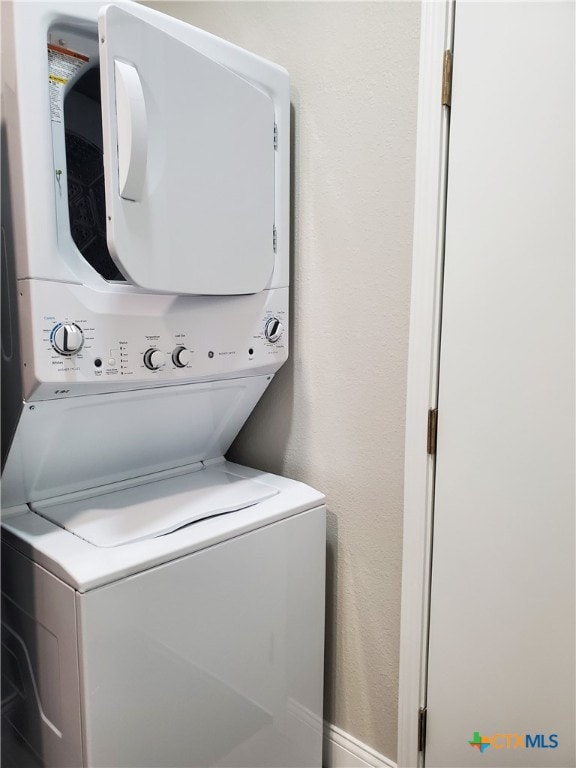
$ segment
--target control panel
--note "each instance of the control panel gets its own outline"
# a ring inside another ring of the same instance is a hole
[[[25,388],[27,399],[48,399],[124,389],[274,373],[288,356],[288,288],[281,288],[250,295],[227,297],[180,297],[132,293],[100,294],[85,286],[41,281],[26,281],[20,299],[30,305],[24,314],[35,319],[23,339]]]

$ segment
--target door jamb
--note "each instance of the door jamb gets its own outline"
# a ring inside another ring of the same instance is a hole
[[[426,451],[428,410],[437,407],[438,374],[443,264],[449,118],[449,109],[442,106],[443,53],[452,47],[454,0],[426,0],[422,4],[419,81],[414,226],[405,448],[404,527],[399,691],[398,768],[412,768],[423,765],[423,753],[418,751],[418,712],[426,703],[427,650],[435,458]]]

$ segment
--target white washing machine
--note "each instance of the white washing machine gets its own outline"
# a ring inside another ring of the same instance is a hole
[[[301,484],[218,460],[195,472],[170,472],[166,478],[93,495],[75,494],[73,500],[42,502],[4,522],[2,570],[6,720],[42,765],[134,767],[193,766],[321,766],[322,709],[324,514],[322,495]],[[190,517],[233,506],[243,508],[186,525]]]
[[[323,495],[303,484],[226,462],[223,455],[288,354],[290,105],[287,73],[281,68],[195,28],[136,4],[50,1],[2,3],[2,450],[2,716],[5,765],[161,768],[171,766],[321,766],[324,597],[325,512]]]

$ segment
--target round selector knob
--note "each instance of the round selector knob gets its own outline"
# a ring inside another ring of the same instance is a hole
[[[276,343],[280,338],[282,334],[283,330],[283,326],[281,322],[278,318],[274,317],[267,320],[265,327],[265,336],[268,341],[272,343]]]
[[[158,370],[164,366],[166,361],[165,357],[165,353],[160,350],[156,348],[149,348],[144,354],[144,363],[146,367],[150,370]]]
[[[180,345],[175,348],[172,353],[172,360],[174,365],[179,368],[185,368],[189,363],[191,358],[190,351],[185,347]]]
[[[79,352],[84,342],[84,337],[82,329],[77,325],[73,323],[60,323],[54,327],[51,336],[51,342],[54,349],[60,354],[66,356],[73,356]]]

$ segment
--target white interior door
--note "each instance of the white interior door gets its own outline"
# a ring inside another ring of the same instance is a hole
[[[109,5],[102,9],[99,20],[108,248],[121,271],[136,285],[156,292],[215,295],[256,293],[267,286],[274,266],[274,106],[272,98],[258,86],[194,49],[194,29],[177,21],[179,39],[159,28],[157,21],[162,15],[136,4],[133,9]]]
[[[475,766],[575,766],[575,443],[575,322],[574,3],[456,3],[444,290],[439,393],[439,411],[430,626],[426,767]]]

